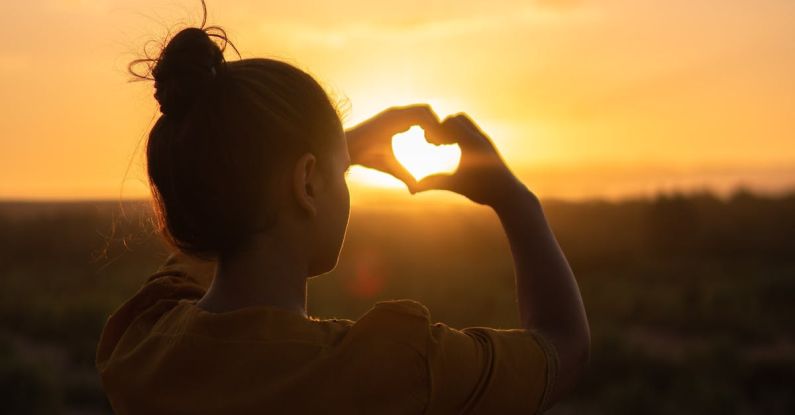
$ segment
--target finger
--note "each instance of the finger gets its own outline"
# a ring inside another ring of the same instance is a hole
[[[473,150],[489,150],[495,147],[490,139],[481,131],[467,115],[462,112],[443,121],[443,125],[450,124],[447,128],[453,131],[453,134],[458,134],[461,136],[457,141],[463,149],[465,147]]]
[[[400,180],[408,187],[409,191],[413,194],[417,182],[414,176],[402,165],[398,162],[390,165],[388,173]]]
[[[447,117],[441,124],[441,128],[444,130],[444,134],[449,137],[450,143],[457,143],[462,149],[462,151],[469,150],[478,146],[478,137],[465,124],[461,122],[459,115]]]
[[[475,123],[467,114],[463,113],[458,113],[456,118],[459,122],[471,131],[481,136],[487,136]]]
[[[417,182],[412,193],[420,192],[430,190],[453,190],[454,186],[453,182],[452,175],[442,174],[435,174],[433,175],[427,176]]]
[[[441,123],[438,116],[428,104],[421,104],[410,107],[409,114],[410,122],[410,126],[414,125],[418,125],[424,130],[426,139],[428,142],[439,145],[440,144],[450,144],[452,139],[441,127]]]
[[[437,124],[421,125],[421,126],[425,132],[425,137],[427,142],[437,145],[444,145],[455,144],[457,141],[456,134],[452,134],[448,129],[444,127],[442,123]]]
[[[393,122],[393,126],[395,133],[402,132],[407,130],[414,125],[418,125],[426,131],[426,135],[439,136],[439,132],[440,121],[437,114],[431,108],[428,104],[417,104],[408,106],[395,108]]]

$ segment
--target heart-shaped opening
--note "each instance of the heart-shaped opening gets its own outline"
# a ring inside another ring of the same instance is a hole
[[[440,173],[453,173],[457,169],[461,155],[459,144],[435,145],[427,142],[424,130],[418,126],[413,126],[405,132],[394,135],[392,141],[392,149],[396,158],[412,175],[417,181],[429,175]]]

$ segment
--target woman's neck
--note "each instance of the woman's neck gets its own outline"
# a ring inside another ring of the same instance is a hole
[[[308,267],[304,249],[297,248],[284,239],[263,236],[255,241],[249,249],[218,261],[214,279],[206,294],[196,303],[199,307],[211,312],[223,312],[251,306],[271,306],[295,312],[306,317],[306,296]]]

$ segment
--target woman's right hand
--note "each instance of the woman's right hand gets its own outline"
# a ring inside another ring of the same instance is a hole
[[[414,191],[418,192],[435,189],[452,191],[463,195],[477,203],[495,207],[510,199],[518,192],[527,191],[526,187],[515,177],[499,154],[489,137],[481,131],[465,113],[460,113],[442,120],[441,125],[443,133],[427,139],[434,144],[458,144],[461,149],[461,156],[458,168],[453,174],[436,174],[425,177],[414,186]]]

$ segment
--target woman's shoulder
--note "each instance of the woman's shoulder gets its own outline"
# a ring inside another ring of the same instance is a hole
[[[200,299],[204,294],[212,276],[209,272],[211,265],[194,260],[180,253],[172,253],[153,273],[149,274],[137,291],[113,311],[106,319],[97,348],[96,363],[100,365],[107,362],[126,337],[127,342],[137,340],[131,338],[131,332],[137,335],[141,335],[164,315],[184,300]],[[131,331],[133,327],[138,328]]]
[[[416,317],[430,321],[430,313],[428,309],[425,305],[418,301],[410,299],[395,299],[393,300],[388,300],[376,302],[373,307],[373,310],[392,312],[404,315],[408,317]]]
[[[340,337],[341,345],[362,345],[367,348],[386,350],[398,348],[405,351],[410,351],[419,357],[426,354],[429,335],[430,314],[427,308],[420,302],[409,299],[396,299],[376,302],[371,308],[355,320],[343,320],[347,323],[342,337]]]

